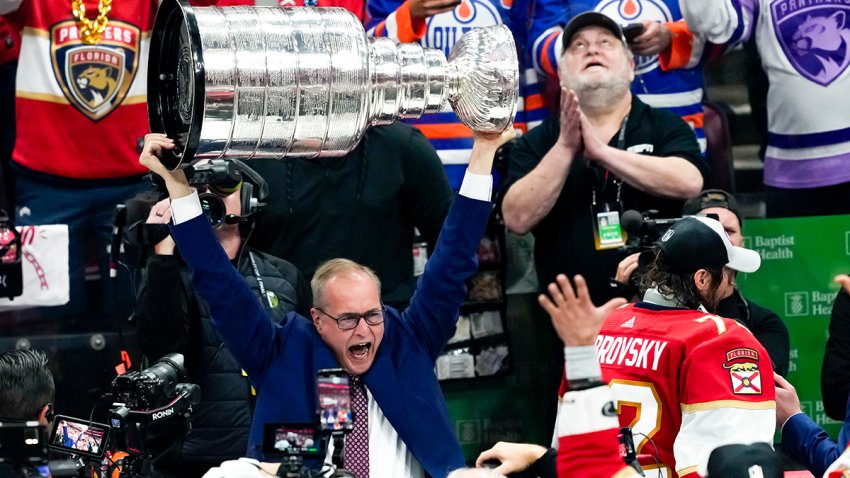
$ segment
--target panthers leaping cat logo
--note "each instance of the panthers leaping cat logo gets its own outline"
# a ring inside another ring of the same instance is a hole
[[[814,80],[824,84],[837,77],[850,63],[850,28],[846,28],[847,24],[847,14],[842,11],[838,11],[828,16],[808,16],[797,28],[792,37],[791,48],[800,60],[800,66],[806,70]]]
[[[109,67],[100,67],[90,66],[82,71],[76,79],[77,85],[80,91],[88,97],[86,100],[90,107],[95,108],[99,107],[106,99],[111,97],[117,86],[117,80],[110,75],[113,70]]]

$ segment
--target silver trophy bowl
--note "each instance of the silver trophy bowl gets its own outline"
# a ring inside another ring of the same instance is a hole
[[[397,44],[386,38],[368,38],[358,18],[341,8],[215,7],[194,8],[179,0],[164,0],[158,11],[153,29],[148,72],[148,110],[151,130],[173,137],[178,145],[162,161],[171,169],[203,159],[228,158],[266,158],[343,156],[356,147],[368,127],[441,111],[448,102],[464,124],[477,131],[500,132],[512,125],[515,114],[518,90],[518,67],[516,47],[510,30],[504,26],[485,27],[468,32],[456,43],[448,62],[441,51],[410,44]]]

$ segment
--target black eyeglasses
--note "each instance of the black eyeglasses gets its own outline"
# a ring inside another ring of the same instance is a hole
[[[384,320],[384,315],[386,312],[386,306],[382,303],[380,309],[366,312],[362,314],[344,314],[338,317],[333,316],[315,305],[314,308],[335,321],[341,330],[350,330],[356,328],[362,318],[368,325],[372,326],[381,324]]]

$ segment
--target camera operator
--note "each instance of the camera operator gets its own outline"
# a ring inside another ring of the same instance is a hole
[[[0,422],[15,422],[38,421],[40,425],[47,426],[52,418],[55,388],[52,374],[49,369],[47,359],[43,352],[31,350],[15,350],[0,354]],[[46,469],[33,470],[29,469],[23,471],[0,463],[0,478],[35,477],[50,476]]]
[[[184,435],[181,422],[169,423],[151,429],[149,444],[154,455],[155,477],[199,477],[212,467],[224,461],[245,455],[254,399],[251,385],[237,362],[214,329],[209,308],[193,287],[189,269],[176,252],[175,242],[168,233],[167,225],[171,218],[171,210],[167,199],[153,205],[145,226],[147,237],[161,237],[148,261],[137,299],[136,313],[138,341],[143,352],[150,359],[176,352],[184,355],[189,380],[201,387],[201,402],[194,407],[190,432]],[[251,202],[252,191],[259,191],[260,185],[251,183],[257,177],[251,177],[244,164],[239,164],[243,174],[243,183],[225,191],[217,190],[225,207],[224,217],[238,220],[216,221],[215,234],[229,259],[260,302],[270,321],[279,324],[288,312],[308,313],[312,297],[307,282],[291,263],[248,247],[248,239],[255,223]]]
[[[790,342],[787,327],[776,313],[745,298],[738,288],[727,289],[715,312],[719,316],[734,319],[749,329],[767,351],[771,359],[775,372],[784,376],[788,371]],[[683,207],[682,216],[715,214],[734,245],[739,247],[743,246],[742,223],[737,200],[729,193],[719,189],[703,190],[700,195],[687,201]],[[627,284],[638,267],[638,254],[632,254],[619,263],[615,279],[620,283]],[[725,270],[733,286],[736,272],[732,270]]]

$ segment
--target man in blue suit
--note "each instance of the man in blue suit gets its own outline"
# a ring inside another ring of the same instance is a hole
[[[349,260],[332,259],[317,270],[312,282],[314,306],[309,319],[290,312],[279,326],[268,320],[257,300],[225,256],[208,222],[203,216],[196,191],[189,186],[182,171],[168,171],[157,158],[163,150],[175,147],[173,141],[160,134],[147,135],[140,162],[164,179],[172,201],[172,234],[183,257],[192,269],[195,286],[210,307],[214,323],[227,346],[247,372],[258,392],[248,454],[259,459],[264,423],[308,423],[317,422],[316,372],[321,369],[341,367],[364,382],[368,401],[368,470],[356,478],[423,477],[445,478],[449,472],[465,465],[434,370],[437,356],[454,332],[459,307],[467,295],[465,283],[477,270],[476,248],[483,234],[491,208],[492,179],[490,173],[496,149],[515,135],[511,129],[501,134],[476,134],[472,154],[464,181],[448,215],[434,251],[408,308],[402,313],[381,304],[379,280],[370,269]],[[364,223],[362,234],[369,234],[369,225]],[[355,416],[355,431],[363,417]]]

